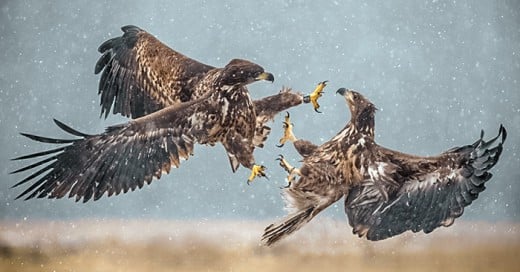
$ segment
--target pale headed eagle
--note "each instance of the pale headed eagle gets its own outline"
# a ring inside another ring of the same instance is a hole
[[[56,144],[67,144],[57,148],[20,157],[13,159],[18,160],[46,157],[41,160],[13,172],[17,173],[42,167],[12,187],[28,183],[32,184],[17,197],[34,198],[60,198],[66,195],[85,202],[92,198],[97,201],[105,192],[109,196],[136,189],[170,171],[172,166],[179,167],[180,161],[192,155],[195,144],[214,145],[221,142],[227,152],[233,172],[241,165],[252,170],[248,183],[256,176],[264,176],[264,166],[256,165],[253,155],[254,148],[262,146],[269,131],[265,123],[281,111],[304,102],[306,98],[287,89],[275,95],[256,101],[251,100],[246,85],[259,80],[273,81],[275,76],[264,71],[262,67],[247,60],[233,59],[224,68],[215,68],[195,61],[167,47],[151,35],[136,26],[122,27],[123,36],[108,40],[100,46],[99,51],[103,54],[96,65],[95,73],[103,71],[99,87],[102,110],[106,117],[113,105],[113,112],[136,118],[128,123],[108,127],[103,134],[89,135],[75,130],[59,121],[54,122],[64,131],[81,138],[73,139],[56,139],[21,133],[34,141]]]
[[[296,139],[291,130],[292,126],[288,115],[284,123],[286,129],[285,138],[293,142],[296,149],[303,157],[303,166],[298,169],[290,166],[284,158],[280,156],[280,163],[289,173],[290,184],[282,191],[290,214],[280,223],[271,225],[266,228],[262,240],[267,245],[271,245],[302,227],[320,212],[343,197],[345,198],[345,211],[354,234],[372,241],[385,239],[408,231],[428,233],[441,226],[451,226],[456,218],[462,215],[465,207],[471,204],[485,188],[485,183],[493,176],[489,171],[498,161],[507,133],[502,125],[496,137],[488,141],[483,140],[484,132],[474,144],[459,147],[455,147],[437,156],[423,157],[405,154],[382,147],[374,141],[374,115],[377,107],[357,92],[342,88],[337,91],[345,98],[351,113],[351,120],[334,138],[319,146],[315,145],[310,142]]]

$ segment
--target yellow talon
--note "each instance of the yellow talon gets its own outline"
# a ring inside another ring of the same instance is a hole
[[[290,116],[289,112],[286,112],[286,114],[284,122],[283,121],[284,134],[282,138],[280,138],[279,143],[281,144],[277,145],[277,147],[281,147],[288,141],[295,142],[297,139],[294,135],[292,130],[294,125],[290,122]]]
[[[290,187],[293,181],[296,177],[296,175],[299,175],[300,173],[299,169],[292,166],[285,160],[284,156],[280,154],[278,158],[276,159],[280,161],[279,165],[288,173],[287,179],[288,183],[288,185],[284,188],[286,188]]]
[[[254,178],[259,177],[263,177],[267,178],[267,177],[265,173],[266,167],[262,165],[254,165],[252,168],[251,173],[247,181],[248,186],[251,182],[252,182]]]
[[[322,96],[323,92],[323,90],[326,86],[326,83],[329,81],[322,81],[324,82],[320,82],[315,89],[311,94],[304,97],[304,102],[307,103],[312,103],[313,107],[316,112],[321,113],[321,112],[317,110],[321,107],[320,106],[318,103],[318,99]]]

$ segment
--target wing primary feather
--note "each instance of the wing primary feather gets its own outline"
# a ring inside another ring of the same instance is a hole
[[[94,180],[98,180],[99,182],[95,191],[94,196],[94,201],[95,201],[101,198],[105,192],[109,189],[109,186],[111,179],[109,178],[111,173],[111,166],[113,162],[114,158],[114,156],[109,156],[103,163],[101,167],[97,172],[96,177],[95,175]]]
[[[33,158],[39,157],[55,153],[65,150],[67,147],[68,146],[63,146],[65,147],[62,147],[50,150],[39,152],[22,156],[11,159],[12,160],[21,160]],[[12,172],[15,173],[17,172]]]
[[[92,186],[86,186],[83,194],[83,198],[82,202],[85,203],[92,198],[92,197],[94,193],[95,187],[91,185]]]
[[[479,150],[486,149],[494,143],[498,138],[502,136],[502,143],[504,142],[507,136],[507,133],[504,127],[501,125],[499,129],[499,132],[497,136],[493,138],[488,141],[484,141],[482,140],[480,145],[478,147]],[[483,137],[483,133],[482,131],[482,135]]]
[[[112,59],[112,55],[111,51],[104,51],[102,55],[96,63],[94,72],[95,74],[99,74],[107,65],[111,60]]]
[[[126,183],[127,178],[125,178],[126,172],[124,171],[125,169],[125,165],[127,165],[130,163],[127,156],[129,151],[130,150],[124,149],[120,148],[118,148],[118,152],[120,152],[118,156],[121,160],[118,163],[119,168],[118,168],[116,173],[115,173],[114,177],[116,177],[116,180],[113,180],[113,185],[115,192],[116,195],[120,194],[121,192],[125,193],[128,191],[128,187]],[[135,177],[138,178],[143,178],[141,177]],[[138,139],[133,139],[136,140]],[[136,167],[138,166],[133,166]]]
[[[70,143],[78,141],[78,139],[59,139],[44,137],[31,134],[24,133],[20,133],[21,135],[26,137],[32,140],[45,143],[59,144]]]
[[[100,53],[104,53],[109,50],[111,50],[114,46],[119,40],[122,37],[114,37],[116,38],[112,38],[102,43],[98,48],[98,52]]]
[[[44,164],[50,161],[54,160],[59,156],[57,155],[53,156],[52,156],[43,160],[39,161],[35,163],[22,168],[21,168],[9,173],[9,174],[13,174],[25,171],[31,169],[35,168],[36,167]]]
[[[78,131],[74,129],[60,121],[56,119],[53,119],[53,120],[57,126],[66,132],[67,132],[70,134],[81,137],[89,137],[93,135],[86,134]]]
[[[107,195],[110,196],[114,194],[115,192],[115,182],[116,184],[115,178],[116,178],[120,168],[120,160],[116,160],[115,155],[110,166],[111,174],[106,176],[106,178],[108,185],[106,186],[110,187],[106,190],[108,191]]]
[[[100,80],[98,84],[98,94],[102,94],[105,90],[105,88],[112,70],[112,64],[114,61],[112,58],[109,63],[108,62],[102,74]]]
[[[118,98],[118,90],[115,86],[116,82],[115,78],[119,70],[119,65],[114,59],[106,69],[108,69],[104,72],[99,84],[104,83],[100,90],[101,95],[100,104],[102,106],[102,110],[101,114],[105,113],[105,119],[107,118],[113,103],[115,108],[114,100]]]
[[[43,181],[45,177],[43,177],[35,183],[22,194],[24,194],[28,193],[31,191],[33,192],[24,199],[25,201],[33,198],[37,197],[40,192],[41,187],[45,184],[44,183]],[[30,190],[29,192],[26,191]],[[40,196],[39,198],[41,198]]]
[[[23,192],[14,199],[18,199],[25,196],[26,195],[37,187],[41,185],[42,182],[48,178],[48,175],[44,175]],[[41,169],[23,180],[12,186],[12,188],[16,187],[38,176],[48,170],[51,169],[51,165]],[[31,198],[31,197],[24,199],[27,200]]]
[[[127,33],[136,33],[142,30],[142,29],[134,25],[127,25],[122,27],[121,26],[121,30],[126,34]]]
[[[48,165],[34,173],[30,175],[21,181],[13,185],[11,188],[14,188],[20,185],[25,183],[30,180],[31,180],[36,177],[47,171],[53,167],[54,165],[55,164],[50,164]],[[20,195],[21,196],[24,194]]]

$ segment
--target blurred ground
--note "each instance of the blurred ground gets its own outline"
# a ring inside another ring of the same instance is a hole
[[[520,265],[520,225],[516,223],[492,223],[456,222],[452,227],[439,229],[428,235],[407,233],[397,237],[378,242],[369,242],[354,236],[345,221],[337,221],[325,217],[316,219],[293,236],[274,247],[268,248],[259,245],[259,238],[264,227],[271,222],[239,221],[182,221],[93,219],[77,221],[38,221],[32,220],[10,221],[0,221],[0,271],[321,271],[516,271]]]

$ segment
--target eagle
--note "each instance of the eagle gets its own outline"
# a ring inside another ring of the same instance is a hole
[[[286,89],[275,95],[252,101],[245,85],[261,80],[274,81],[274,76],[257,64],[241,59],[233,59],[225,67],[217,68],[195,61],[169,48],[147,32],[135,26],[124,26],[123,35],[104,42],[98,49],[102,54],[95,67],[95,73],[102,73],[99,85],[102,112],[107,118],[109,111],[133,118],[130,122],[108,127],[103,133],[91,135],[76,130],[55,119],[55,124],[64,131],[79,138],[69,139],[59,139],[21,133],[25,137],[42,143],[61,144],[58,148],[18,157],[12,160],[41,159],[36,162],[12,172],[12,174],[40,168],[13,186],[16,187],[29,182],[30,186],[16,198],[61,198],[67,195],[79,201],[97,200],[105,194],[109,196],[135,190],[159,178],[193,154],[195,144],[208,145],[222,144],[226,150],[233,173],[241,165],[252,170],[248,183],[257,176],[265,176],[265,167],[255,164],[253,153],[255,147],[262,147],[270,129],[265,124],[279,112],[305,102],[311,102],[310,98]]]
[[[100,97],[101,115],[107,118],[110,112],[127,117],[138,118],[169,106],[194,100],[202,97],[208,92],[213,92],[212,88],[202,88],[198,86],[201,81],[214,67],[192,59],[170,48],[148,32],[138,27],[130,25],[122,27],[123,35],[107,40],[99,46],[98,51],[102,54],[95,66],[95,74],[101,74],[98,91]],[[256,117],[255,146],[262,147],[270,131],[266,123],[272,120],[280,112],[297,105],[304,103],[311,103],[317,113],[320,106],[318,101],[326,84],[325,81],[318,84],[315,90],[304,96],[299,93],[294,93],[288,88],[284,88],[277,94],[253,101]]]
[[[493,176],[489,171],[499,160],[507,134],[506,130],[501,124],[496,137],[488,141],[483,140],[483,130],[479,139],[473,144],[452,148],[436,156],[426,157],[411,155],[388,149],[377,144],[374,139],[375,114],[376,106],[358,92],[341,88],[336,92],[344,97],[351,113],[351,119],[343,129],[332,139],[319,146],[305,140],[297,139],[292,132],[292,126],[288,114],[284,123],[286,131],[282,142],[291,141],[296,149],[303,158],[303,165],[299,169],[290,165],[283,156],[279,156],[280,164],[289,174],[289,185],[282,189],[289,215],[279,223],[268,225],[262,237],[263,244],[271,245],[301,228],[327,207],[344,197],[344,209],[354,234],[372,241],[382,240],[408,231],[429,233],[441,226],[447,227],[453,224],[455,219],[462,215],[465,207],[471,204],[485,188],[485,183]]]

